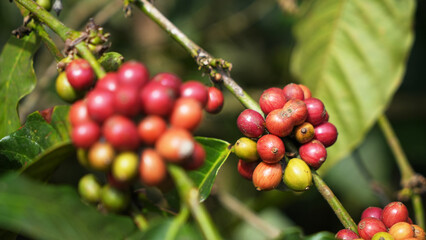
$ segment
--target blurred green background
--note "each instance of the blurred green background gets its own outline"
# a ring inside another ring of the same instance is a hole
[[[247,1],[207,0],[156,0],[155,4],[165,15],[193,40],[214,56],[222,58],[233,63],[232,77],[257,100],[264,89],[274,86],[281,87],[294,80],[290,74],[289,63],[295,43],[292,34],[292,28],[297,20],[297,12],[288,1],[254,0]],[[265,237],[224,207],[215,193],[228,192],[272,224],[282,228],[293,225],[300,226],[306,234],[322,231],[336,232],[343,227],[317,191],[313,190],[300,194],[279,191],[257,192],[251,183],[241,178],[236,171],[237,160],[232,154],[220,171],[212,195],[206,202],[215,221],[226,239],[261,239]],[[91,16],[110,33],[112,45],[110,50],[122,53],[126,60],[135,59],[147,65],[152,75],[161,72],[174,72],[184,80],[197,79],[210,85],[208,78],[199,72],[195,63],[188,53],[140,11],[134,8],[132,17],[126,19],[121,9],[121,1],[93,0],[63,0],[64,8],[58,19],[73,28],[81,30]],[[368,172],[385,191],[390,200],[395,200],[399,184],[399,173],[392,155],[379,128],[375,125],[355,153],[343,159],[323,177],[357,223],[363,209],[369,206],[383,206],[384,201],[373,190],[364,172]],[[415,40],[402,84],[396,93],[386,112],[414,169],[426,176],[426,83],[423,72],[426,61],[426,3],[418,0],[415,24]],[[21,116],[59,104],[64,104],[54,92],[54,80],[57,75],[54,60],[44,46],[36,55],[34,60],[35,70],[39,80],[36,90],[22,102]],[[244,107],[228,92],[224,90],[226,99],[224,110],[220,115],[205,115],[204,120],[195,135],[217,137],[233,143],[241,136],[236,126],[236,118]],[[22,18],[15,5],[6,1],[0,1],[0,47],[5,44],[11,32],[22,24]],[[51,182],[75,185],[85,171],[76,162],[74,158],[63,163],[54,176]],[[362,170],[356,162],[362,161],[367,170]],[[63,48],[61,39],[54,37],[55,42]],[[406,202],[411,211],[411,203]]]

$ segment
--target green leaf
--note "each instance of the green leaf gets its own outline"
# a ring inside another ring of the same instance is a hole
[[[33,177],[44,179],[52,173],[55,169],[67,156],[74,151],[70,137],[70,125],[68,120],[67,122],[69,106],[58,106],[53,109],[50,123],[46,121],[39,112],[35,112],[29,115],[24,126],[16,131],[0,140],[0,173],[9,170],[17,170],[22,168],[23,173]]]
[[[297,42],[291,62],[291,69],[293,73],[300,81],[311,89],[313,96],[323,101],[330,116],[330,122],[336,125],[339,132],[338,141],[328,150],[328,158],[321,170],[326,170],[353,150],[363,139],[378,118],[383,113],[401,82],[405,69],[405,64],[413,42],[413,18],[415,10],[415,0],[402,1],[396,0],[371,1],[367,0],[356,1],[344,0],[325,0],[323,1],[307,1],[304,6],[306,10],[295,28],[295,35]]]
[[[172,225],[173,219],[171,218],[163,218],[160,220],[154,221],[150,223],[150,227],[145,231],[136,233],[125,239],[128,240],[138,240],[142,239],[157,240],[162,240],[166,239],[167,234],[169,230]],[[180,228],[178,233],[175,239],[180,240],[195,240],[203,238],[201,234],[193,224],[186,223]]]
[[[318,233],[308,236],[303,239],[307,240],[335,240],[335,235],[333,233],[329,232],[318,232]]]
[[[0,56],[0,138],[6,136],[20,127],[20,121],[17,110],[17,107],[20,100],[34,89],[36,82],[36,78],[33,66],[32,56],[36,52],[40,45],[39,39],[35,33],[31,33],[20,40],[12,36],[5,45]]]
[[[121,239],[132,234],[136,230],[132,220],[126,217],[114,215],[103,215],[96,210],[96,208],[83,204],[75,190],[67,186],[50,186],[42,183],[31,181],[25,177],[17,175],[14,173],[5,175],[0,180],[0,227],[11,231],[18,232],[29,237],[39,239],[68,239],[72,240],[79,239]]]
[[[225,141],[217,139],[204,137],[196,137],[197,142],[198,142],[202,145],[206,152],[206,160],[203,166],[196,170],[187,172],[190,178],[199,189],[200,195],[200,200],[204,201],[209,195],[219,170],[229,155],[231,151],[230,144]]]

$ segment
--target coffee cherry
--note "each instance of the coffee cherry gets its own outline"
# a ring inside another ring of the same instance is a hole
[[[282,109],[276,109],[269,113],[266,118],[265,124],[267,129],[270,133],[280,137],[284,137],[288,135],[292,132],[294,125],[293,119],[292,119],[290,114]]]
[[[193,98],[200,102],[202,106],[202,107],[206,106],[208,99],[208,91],[205,85],[197,81],[188,81],[184,83],[183,83],[180,88],[180,96],[183,97]]]
[[[144,112],[148,115],[154,115],[165,116],[169,115],[173,108],[175,101],[176,97],[172,89],[169,88],[162,85],[158,82],[151,82],[141,90],[140,95],[141,104]]]
[[[329,115],[327,111],[326,110],[326,114],[324,115],[326,115],[324,120],[325,122],[329,121]]]
[[[294,136],[297,141],[302,144],[306,143],[310,141],[314,138],[315,132],[313,125],[307,122],[295,127],[293,133],[294,131]]]
[[[393,224],[389,229],[389,234],[392,235],[395,240],[405,240],[405,239],[414,237],[414,230],[410,223],[404,222],[400,222]]]
[[[88,61],[84,59],[75,59],[69,63],[66,68],[65,73],[66,71],[66,76],[69,82],[74,89],[79,90],[84,90],[89,88],[93,85],[95,78],[94,72],[90,65]]]
[[[77,152],[76,153],[79,164],[88,169],[90,168],[88,157],[88,150],[86,149],[81,148],[77,148]]]
[[[288,163],[284,171],[283,180],[283,181],[289,189],[290,189],[294,191],[303,191],[308,190],[312,183],[312,174],[310,169],[308,165],[302,160],[297,158],[292,158]]]
[[[80,100],[71,105],[69,112],[69,119],[72,126],[75,126],[80,124],[86,122],[92,121],[88,114],[86,103],[82,100]]]
[[[96,170],[101,171],[105,171],[109,169],[112,163],[115,156],[115,152],[113,147],[109,143],[103,142],[97,142],[91,146],[88,152],[88,160],[90,167]]]
[[[93,145],[96,141],[97,142],[100,137],[101,132],[100,129],[99,125],[91,121],[87,122],[84,122],[77,125],[72,128],[71,138],[74,145],[79,148],[84,148],[86,149]]]
[[[98,80],[96,84],[95,89],[99,89],[106,90],[111,92],[115,92],[118,87],[118,74],[115,72],[108,72],[105,76]]]
[[[313,141],[303,144],[299,149],[299,153],[301,157],[307,164],[315,169],[318,169],[325,161],[327,157],[327,152],[323,144],[317,140],[311,140]]]
[[[137,89],[141,89],[149,80],[149,72],[145,65],[141,63],[134,61],[130,61],[123,63],[120,67],[117,72],[118,76],[118,83],[121,85],[128,85],[133,87]]]
[[[37,0],[36,3],[42,7],[47,11],[50,11],[52,7],[52,5],[51,0]]]
[[[239,117],[237,119],[237,125],[240,131],[246,136],[251,138],[255,138],[259,137],[263,134],[265,127],[265,121],[261,114],[255,111],[250,109],[247,109],[240,113]]]
[[[315,129],[315,136],[314,138],[320,141],[326,147],[328,147],[332,145],[336,142],[338,134],[336,127],[331,123],[329,122],[325,122],[321,124],[316,126]]]
[[[120,212],[126,209],[129,203],[130,199],[130,198],[127,192],[123,191],[121,191],[107,184],[102,188],[101,193],[101,202],[105,208],[109,211],[114,212]]]
[[[206,153],[203,147],[200,143],[196,142],[194,142],[194,150],[192,155],[188,158],[184,160],[183,167],[187,170],[195,170],[200,168],[204,163],[206,159]]]
[[[139,93],[138,89],[128,85],[123,85],[118,87],[114,93],[114,107],[116,112],[124,115],[130,117],[136,116],[140,111],[140,104]]]
[[[56,80],[55,85],[56,91],[60,98],[64,100],[64,101],[71,102],[75,101],[78,97],[78,94],[76,90],[72,87],[67,78],[65,72],[61,72],[58,76]]]
[[[376,233],[381,232],[386,232],[387,230],[386,226],[383,223],[383,222],[378,219],[369,217],[368,217],[361,220],[358,225],[358,232],[360,237],[366,240],[370,240]]]
[[[304,93],[302,89],[296,84],[292,83],[288,84],[283,88],[283,93],[285,97],[287,100],[294,99],[304,100]]]
[[[139,145],[139,140],[137,128],[133,122],[129,119],[123,116],[116,115],[107,119],[104,124],[102,130],[104,136],[108,142],[118,150],[132,150],[136,149]]]
[[[233,149],[236,156],[240,159],[247,162],[254,162],[259,160],[259,155],[257,151],[257,143],[249,138],[243,137],[236,141]]]
[[[320,100],[316,98],[311,98],[304,100],[305,103],[307,108],[308,114],[306,121],[311,123],[312,125],[316,126],[320,124],[325,121],[326,117],[326,111],[324,105],[321,100]]]
[[[252,177],[253,183],[257,191],[266,190],[271,190],[277,187],[282,180],[282,168],[280,163],[268,164],[264,162],[260,162],[255,169]]]
[[[162,134],[166,131],[167,127],[167,125],[166,121],[162,118],[158,116],[154,115],[149,115],[141,120],[138,125],[138,134],[141,140],[144,144],[153,145]]]
[[[215,114],[219,113],[222,110],[224,102],[224,97],[222,91],[215,87],[209,87],[208,90],[208,99],[206,104],[205,109],[208,113]]]
[[[285,153],[285,149],[283,141],[278,137],[272,134],[268,134],[263,136],[258,140],[257,145],[257,151],[259,155],[259,156],[264,162],[269,163],[274,163],[278,162],[283,158]]]
[[[178,128],[171,128],[165,131],[162,135],[157,141],[155,145],[156,150],[166,161],[174,163],[182,163],[184,160],[192,155],[194,150],[194,141],[192,136],[190,132],[184,129]]]
[[[166,165],[164,161],[160,155],[153,149],[148,148],[143,151],[141,155],[139,169],[139,173],[140,179],[142,183],[148,186],[156,186],[166,179],[167,173]]]
[[[335,238],[338,240],[351,240],[358,239],[359,237],[356,233],[349,229],[344,229],[340,230],[336,233]]]
[[[172,73],[169,73],[165,72],[163,73],[159,73],[152,78],[151,81],[158,82],[162,85],[171,89],[174,91],[175,96],[179,96],[180,94],[180,89],[182,82],[182,80],[176,75]]]
[[[86,201],[90,203],[95,203],[99,201],[101,192],[101,187],[95,176],[92,174],[87,174],[80,179],[78,185],[78,191],[81,197]]]
[[[371,240],[394,240],[394,237],[390,234],[386,232],[379,232],[377,233],[373,236]]]
[[[111,169],[112,174],[115,179],[121,182],[128,182],[134,178],[137,175],[138,171],[138,155],[133,152],[123,152],[119,154],[118,154],[114,160]]]
[[[380,220],[381,219],[382,209],[378,207],[368,207],[362,212],[361,219],[363,219],[367,217],[371,217],[376,218]]]
[[[287,100],[284,95],[283,90],[279,88],[272,87],[265,90],[260,97],[259,102],[260,107],[264,113],[266,115],[270,113],[272,111],[276,109],[280,109],[283,107]]]
[[[95,121],[99,123],[100,123],[104,122],[107,118],[111,116],[115,113],[114,100],[114,95],[112,92],[105,90],[100,90],[95,89],[88,94],[86,103],[89,116]]]
[[[283,108],[283,111],[287,112],[290,117],[292,118],[294,126],[295,125],[299,125],[305,122],[308,113],[307,110],[306,105],[302,100],[296,99],[289,99],[285,104]]]
[[[300,84],[298,84],[298,85],[302,90],[304,94],[304,99],[307,99],[312,97],[311,91],[310,90],[307,86]]]
[[[425,239],[425,233],[424,228],[423,230],[420,226],[413,224],[411,224],[413,228],[414,233],[414,237],[417,239]]]
[[[201,104],[196,100],[192,98],[179,98],[175,103],[175,104],[170,115],[169,121],[171,125],[175,127],[187,129],[189,131],[194,131],[198,126],[201,122],[203,115]]]
[[[392,202],[387,205],[384,208],[382,212],[381,219],[386,226],[386,227],[390,228],[394,224],[400,222],[404,222],[407,220],[408,216],[408,210],[405,205],[401,202]]]
[[[247,162],[241,159],[239,159],[237,168],[240,175],[244,178],[251,181],[253,176],[253,173],[255,169],[259,163],[259,161],[251,162]]]

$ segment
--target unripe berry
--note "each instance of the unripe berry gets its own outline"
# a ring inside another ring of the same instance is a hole
[[[248,180],[252,180],[253,174],[253,173],[255,169],[259,163],[259,161],[251,162],[247,162],[241,159],[239,159],[237,168],[240,175],[244,178]]]
[[[169,121],[172,126],[175,127],[187,129],[189,131],[194,131],[198,126],[201,122],[203,115],[201,104],[196,100],[192,98],[179,98],[175,103],[175,104],[170,115]]]
[[[84,122],[87,122],[92,121],[88,114],[86,102],[82,100],[80,100],[71,105],[69,112],[69,119],[72,126],[75,126],[80,124]]]
[[[326,117],[326,111],[324,105],[321,100],[320,100],[316,98],[311,98],[304,100],[305,103],[307,108],[308,114],[306,121],[311,123],[311,124],[315,126],[320,124],[325,121]]]
[[[283,90],[279,88],[272,87],[265,90],[260,97],[259,102],[260,107],[264,113],[266,115],[270,113],[272,111],[276,109],[280,109],[283,107],[287,100],[284,95]]]
[[[192,155],[186,159],[184,160],[183,167],[187,170],[195,170],[200,168],[204,163],[206,159],[206,153],[203,147],[200,143],[196,142],[194,142],[194,150]]]
[[[283,111],[287,112],[290,117],[292,118],[294,126],[295,125],[299,125],[305,122],[306,119],[308,115],[306,105],[302,100],[296,99],[289,99],[285,104],[283,108]]]
[[[128,182],[134,178],[137,175],[138,171],[138,155],[133,152],[123,152],[119,154],[118,154],[114,160],[111,168],[111,172],[113,176],[117,181],[124,182]]]
[[[361,219],[363,219],[367,217],[371,217],[379,219],[381,219],[382,209],[378,207],[368,207],[362,212]]]
[[[249,138],[243,137],[236,141],[233,149],[236,156],[240,159],[247,162],[254,162],[259,160],[259,155],[257,151],[257,143]]]
[[[297,158],[292,158],[288,163],[284,170],[283,178],[283,182],[285,183],[288,188],[294,191],[303,191],[308,190],[312,183],[312,174],[310,169],[308,165],[302,160]]]
[[[403,240],[414,237],[414,230],[410,223],[404,222],[399,222],[397,223],[396,223],[389,228],[388,233],[393,236],[395,240]]]
[[[115,152],[113,147],[109,143],[103,142],[97,142],[91,146],[88,152],[88,160],[90,167],[96,170],[101,171],[105,171],[109,169],[115,157]]]
[[[313,125],[307,122],[295,127],[293,133],[295,138],[298,142],[302,144],[306,143],[310,141],[314,138],[315,132]]]
[[[304,94],[304,99],[307,99],[312,97],[311,91],[310,90],[307,86],[300,84],[298,84],[298,85],[302,90]]]
[[[102,130],[104,136],[109,143],[119,150],[135,150],[139,145],[139,138],[137,132],[137,128],[133,122],[133,121],[123,116],[116,115],[107,119],[104,124]]]
[[[140,179],[142,183],[148,186],[157,186],[166,179],[167,173],[166,165],[164,161],[160,155],[153,149],[148,148],[143,151],[141,155],[139,169],[139,173]]]
[[[252,177],[253,183],[257,191],[266,190],[271,190],[277,187],[282,180],[282,167],[280,163],[269,164],[262,162],[260,162],[255,169]]]
[[[322,143],[316,140],[311,140],[313,141],[303,144],[299,149],[299,153],[301,157],[307,164],[315,169],[318,169],[325,161],[327,157],[327,153],[326,149]]]
[[[182,84],[180,88],[180,97],[184,97],[193,98],[200,102],[202,106],[202,107],[206,106],[208,99],[208,91],[205,85],[197,81],[187,81]]]
[[[387,205],[384,208],[382,212],[381,219],[386,226],[386,227],[390,228],[394,224],[400,222],[406,222],[406,221],[408,217],[408,210],[405,205],[401,202],[392,202]]]
[[[349,229],[342,229],[336,233],[335,238],[338,240],[351,240],[358,239],[359,237],[356,233]]]
[[[162,118],[158,116],[154,115],[149,115],[141,120],[138,125],[138,133],[141,140],[144,144],[153,145],[154,145],[158,138],[166,131],[167,127],[167,125],[166,121]]]
[[[95,86],[95,89],[99,89],[106,90],[111,92],[115,92],[118,87],[118,74],[114,72],[108,72],[105,76],[98,80]]]
[[[240,114],[238,118],[237,119],[237,125],[240,131],[246,136],[251,138],[255,138],[259,137],[263,134],[265,127],[265,121],[261,114],[255,111],[250,109],[247,109],[240,113]]]
[[[379,232],[377,233],[373,236],[371,240],[395,240],[394,237],[390,234],[386,232]]]
[[[278,162],[283,158],[285,153],[285,149],[283,141],[278,137],[272,134],[268,134],[263,136],[258,140],[257,145],[257,151],[259,155],[259,156],[262,160],[263,161],[267,163],[274,163]]]
[[[107,184],[102,188],[101,193],[101,201],[104,207],[109,211],[114,212],[118,212],[122,211],[126,209],[129,203],[130,199],[128,193],[115,188]]]
[[[375,218],[368,217],[361,220],[358,225],[358,232],[360,237],[366,240],[371,240],[371,239],[376,233],[381,232],[387,232],[387,229],[385,225],[380,220]]]
[[[101,187],[95,176],[92,174],[87,174],[80,179],[78,185],[78,191],[81,197],[86,201],[90,203],[95,203],[99,201],[100,199],[101,191]]]
[[[129,85],[137,89],[141,89],[149,80],[149,72],[145,65],[141,63],[134,61],[129,61],[124,63],[123,63],[118,70],[117,75],[118,73],[118,81],[120,85]]]
[[[75,101],[78,97],[79,94],[78,93],[71,85],[68,80],[65,72],[61,72],[58,76],[55,83],[56,92],[64,101],[71,102]]]
[[[104,121],[115,113],[114,100],[114,94],[111,92],[106,90],[102,90],[98,89],[100,90],[94,90],[92,91],[88,94],[86,103],[88,112],[90,118],[99,123],[105,122]]]
[[[140,95],[141,104],[144,112],[148,115],[154,115],[165,116],[169,115],[173,108],[175,101],[176,97],[172,89],[164,86],[157,82],[151,82],[141,90]]]
[[[184,129],[178,128],[171,128],[165,131],[160,138],[156,141],[155,147],[156,151],[167,161],[174,163],[182,163],[184,160],[192,155],[194,150],[194,141],[192,136],[190,132]]]
[[[267,129],[270,133],[280,137],[284,137],[288,135],[292,132],[294,125],[293,119],[292,119],[290,114],[282,109],[276,109],[271,112],[267,115],[265,124]]]
[[[321,124],[316,126],[315,129],[315,136],[314,138],[318,140],[326,147],[328,147],[332,145],[336,142],[338,134],[336,127],[331,123],[329,122],[324,122]]]
[[[224,97],[222,91],[215,87],[209,87],[208,90],[208,98],[207,103],[205,107],[206,112],[213,114],[217,114],[218,113],[222,110],[224,102]]]
[[[101,131],[99,125],[91,121],[87,122],[84,122],[73,127],[71,135],[72,141],[75,146],[79,148],[84,148],[86,149],[93,145],[96,141],[97,142],[100,137]]]
[[[158,82],[162,85],[171,89],[174,91],[175,96],[179,96],[180,94],[180,89],[182,82],[182,80],[176,75],[172,73],[169,73],[165,72],[163,73],[159,73],[152,78],[151,81]]]
[[[52,7],[52,5],[51,0],[37,0],[36,3],[42,7],[47,11],[50,11]]]
[[[302,89],[296,84],[292,83],[288,84],[283,88],[283,93],[285,97],[287,100],[294,99],[304,100],[304,93]]]
[[[69,82],[74,89],[79,90],[83,90],[87,89],[93,85],[95,78],[94,72],[90,65],[88,61],[84,59],[75,59],[69,63],[66,68],[65,73],[66,71],[66,76]]]

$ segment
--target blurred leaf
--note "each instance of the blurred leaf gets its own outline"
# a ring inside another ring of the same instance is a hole
[[[320,232],[306,237],[303,239],[308,240],[335,240],[335,235],[333,233],[329,232]]]
[[[165,239],[173,220],[172,218],[162,218],[161,220],[152,222],[151,221],[150,226],[145,232],[138,232],[131,236],[125,239],[128,240],[138,240],[142,239],[157,240],[163,240]],[[203,238],[200,232],[191,224],[186,224],[181,228],[180,228],[177,236],[176,237],[177,240],[197,240]]]
[[[36,52],[40,45],[39,38],[33,32],[19,40],[18,38],[12,36],[2,50],[0,57],[0,138],[6,136],[20,127],[20,121],[17,109],[19,101],[34,89],[36,82],[36,78],[33,66],[32,56]]]
[[[314,96],[323,101],[330,116],[330,122],[336,125],[339,132],[338,140],[334,146],[330,148],[327,162],[320,170],[325,171],[353,150],[363,139],[375,122],[379,115],[383,113],[396,90],[400,84],[405,70],[405,64],[413,42],[413,21],[415,6],[415,0],[400,1],[396,0],[382,1],[370,1],[326,0],[324,1],[307,1],[304,6],[307,10],[295,28],[295,35],[297,43],[292,60],[292,72],[300,81],[311,89]]]
[[[83,204],[75,190],[67,186],[51,186],[36,182],[31,181],[23,176],[19,176],[13,173],[5,175],[1,178],[0,191],[0,227],[23,234],[32,238],[41,239],[68,239],[72,240],[79,239],[122,239],[136,231],[135,226],[131,219],[122,216],[112,215],[102,215],[93,207]]]
[[[54,108],[51,117],[51,123],[47,122],[39,112],[35,112],[29,115],[25,124],[18,130],[0,140],[0,173],[9,170],[15,170],[23,168],[22,172],[33,177],[45,179],[69,154],[73,152],[70,136],[70,125],[67,119],[69,106],[59,106]]]

